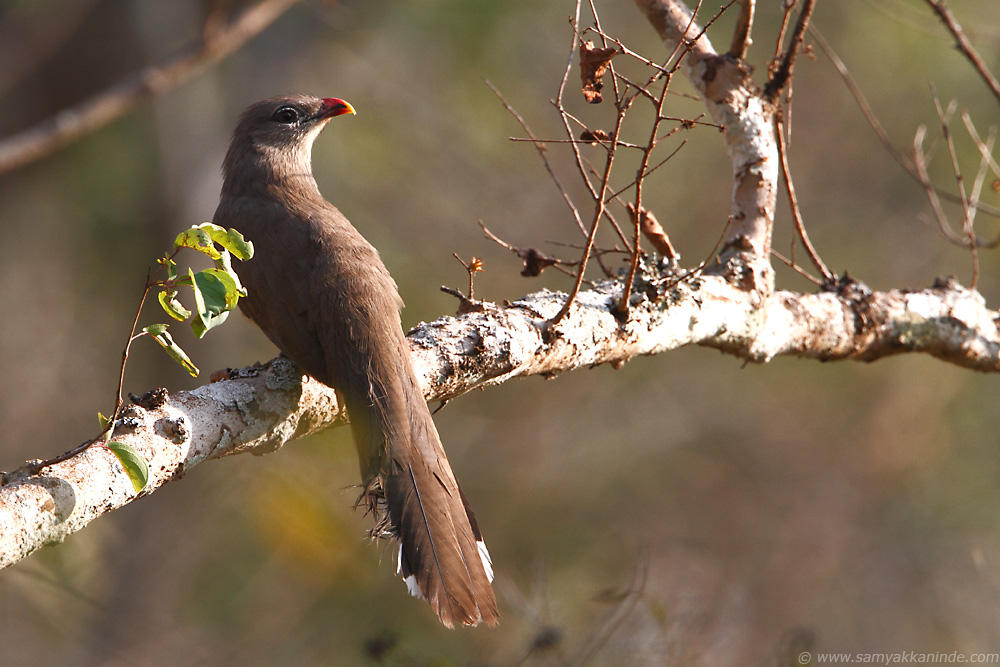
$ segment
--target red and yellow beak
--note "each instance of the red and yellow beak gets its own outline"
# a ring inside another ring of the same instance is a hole
[[[324,107],[320,111],[319,116],[323,118],[331,118],[342,115],[349,114],[356,114],[355,109],[347,102],[338,98],[323,98]]]

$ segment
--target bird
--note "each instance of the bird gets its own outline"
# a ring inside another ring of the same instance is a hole
[[[358,504],[376,516],[372,537],[386,536],[398,539],[397,570],[412,595],[427,600],[445,627],[498,624],[500,618],[493,586],[492,561],[469,503],[451,468],[412,365],[399,311],[403,305],[396,284],[373,247],[341,212],[322,196],[312,171],[311,154],[314,140],[332,118],[356,112],[350,104],[338,98],[293,95],[270,98],[251,105],[240,116],[223,162],[223,185],[213,224],[236,229],[254,244],[255,255],[235,268],[247,295],[239,300],[241,310],[290,359],[308,375],[333,389],[347,410],[361,469],[362,489]]]

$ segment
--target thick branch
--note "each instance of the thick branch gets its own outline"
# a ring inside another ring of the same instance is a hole
[[[770,265],[771,236],[776,206],[779,161],[773,126],[774,110],[750,78],[750,70],[742,60],[727,55],[719,56],[695,22],[690,10],[679,0],[634,0],[663,40],[668,52],[680,45],[688,47],[691,53],[685,58],[683,71],[702,96],[714,121],[724,128],[727,151],[732,165],[734,178],[729,225],[723,256],[741,255],[739,265],[746,272],[738,278],[745,289],[767,295],[773,288],[773,271]]]
[[[870,361],[902,352],[924,352],[960,366],[983,371],[1000,372],[1000,338],[995,311],[987,309],[980,294],[951,283],[916,292],[894,291],[873,294],[853,282],[838,294],[827,292],[811,295],[777,291],[756,308],[753,296],[721,277],[708,275],[669,286],[669,278],[643,277],[648,295],[657,281],[667,286],[666,298],[642,299],[643,291],[635,292],[630,321],[622,325],[613,314],[622,286],[611,281],[579,294],[569,315],[553,332],[546,325],[565,302],[565,294],[545,291],[529,295],[505,307],[482,303],[482,310],[421,325],[409,333],[415,365],[429,399],[449,399],[476,388],[530,375],[548,376],[605,363],[620,365],[639,355],[654,354],[694,344],[712,347],[761,363],[779,355]],[[311,379],[303,380],[295,365],[280,357],[266,365],[241,370],[231,379],[172,395],[159,405],[149,402],[126,409],[116,425],[114,438],[133,446],[149,464],[150,480],[144,496],[206,460],[239,453],[267,454],[291,440],[328,428],[344,419],[333,391]],[[12,473],[12,481],[0,490],[0,567],[8,566],[47,544],[58,542],[99,516],[139,498],[114,456],[102,447],[96,447],[27,478]]]

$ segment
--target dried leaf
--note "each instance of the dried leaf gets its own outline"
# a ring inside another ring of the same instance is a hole
[[[599,130],[586,130],[581,133],[580,140],[589,142],[592,145],[602,142],[610,142],[611,138],[606,131],[598,129]]]
[[[612,58],[620,52],[613,48],[595,48],[592,41],[581,42],[580,49],[580,64],[583,95],[589,103],[596,104],[601,102],[603,98],[600,92],[603,87],[602,78],[606,72]]]
[[[652,213],[644,208],[640,208],[638,212],[640,229],[643,234],[663,257],[669,259],[673,259],[678,256],[663,228]],[[637,212],[634,204],[630,203],[626,207],[633,222],[635,222]]]
[[[521,273],[522,276],[531,277],[538,276],[546,268],[552,265],[559,263],[558,259],[549,256],[533,248],[519,249],[517,253],[524,263],[524,267]]]

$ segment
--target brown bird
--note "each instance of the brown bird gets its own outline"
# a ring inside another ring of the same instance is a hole
[[[402,305],[396,285],[377,253],[339,210],[323,198],[311,171],[311,149],[316,136],[331,118],[356,112],[344,100],[298,95],[268,99],[248,107],[239,120],[223,165],[224,182],[214,224],[239,229],[255,246],[255,255],[236,270],[249,294],[239,305],[279,349],[312,377],[335,389],[347,408],[360,463],[364,491],[359,501],[378,518],[372,535],[391,535],[399,539],[398,570],[412,595],[426,598],[445,626],[498,623],[491,561],[474,516],[450,466],[414,372],[398,312]]]

